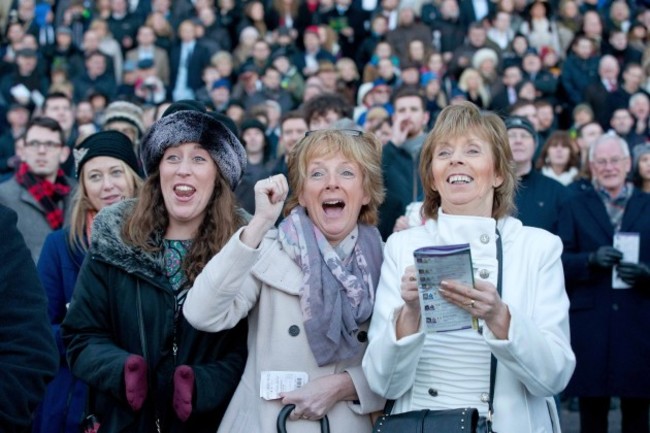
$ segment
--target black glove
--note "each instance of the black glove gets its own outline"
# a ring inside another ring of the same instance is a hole
[[[604,268],[610,268],[619,263],[623,257],[622,253],[611,246],[600,246],[597,251],[590,253],[588,261],[591,266],[596,266]]]
[[[633,286],[637,284],[650,284],[650,268],[646,265],[642,263],[637,264],[628,262],[621,262],[617,267],[617,271],[621,280],[630,285]]]

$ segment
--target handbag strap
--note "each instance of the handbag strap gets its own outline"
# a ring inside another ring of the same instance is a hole
[[[488,407],[487,426],[488,432],[493,432],[492,427],[492,419],[494,412],[493,402],[494,400],[495,387],[497,364],[497,358],[491,353],[490,379],[490,383]],[[501,236],[497,227],[496,232],[496,238],[498,269],[497,284],[496,288],[499,296],[501,299],[502,293],[503,258],[503,252]]]
[[[491,353],[490,372],[490,383],[487,420],[488,428],[488,432],[492,432],[492,419],[494,412],[493,402],[494,398],[496,377],[497,363],[497,358]],[[500,298],[502,294],[503,255],[501,235],[498,229],[496,229],[496,241],[497,253],[498,269],[497,284],[496,288]],[[395,400],[387,400],[384,409],[384,415],[390,415],[395,404]]]
[[[286,404],[280,411],[278,415],[276,426],[278,433],[287,433],[286,426],[286,422],[289,415],[295,408],[295,404]],[[326,414],[320,421],[321,433],[330,433],[330,429],[328,417]]]

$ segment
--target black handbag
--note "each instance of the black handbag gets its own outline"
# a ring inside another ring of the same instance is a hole
[[[433,411],[428,409],[416,411],[411,411],[393,415],[384,415],[378,419],[373,429],[373,433],[465,433],[476,432],[479,416],[477,408],[459,408],[461,409],[439,410]]]
[[[295,405],[291,404],[286,404],[280,411],[278,415],[277,422],[277,433],[287,433],[286,426],[286,422],[289,415],[291,411],[295,410]],[[329,422],[327,415],[320,419],[321,433],[330,433]]]
[[[427,409],[415,411],[410,411],[394,415],[390,414],[394,404],[394,400],[388,400],[384,410],[384,415],[379,418],[373,427],[373,433],[476,433],[479,419],[478,410],[474,408],[464,408],[432,411]],[[495,433],[492,428],[493,403],[497,361],[495,357],[491,355],[489,398],[488,403],[488,416],[485,424],[488,433]],[[497,229],[497,252],[498,268],[497,291],[501,297],[502,273],[502,244],[500,234]]]

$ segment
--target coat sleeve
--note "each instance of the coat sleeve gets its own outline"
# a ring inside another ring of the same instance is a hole
[[[56,347],[47,316],[47,301],[41,285],[29,250],[16,226],[17,217],[15,213],[0,205],[0,226],[4,230],[3,239],[0,243],[0,304],[0,387],[0,430],[8,433],[25,431],[30,426],[33,412],[44,395],[47,383],[55,374],[58,364]]]
[[[545,397],[555,395],[564,389],[573,373],[576,362],[570,343],[569,319],[568,314],[569,302],[564,286],[564,279],[561,259],[562,245],[558,237],[553,236],[538,243],[544,250],[538,262],[539,269],[536,273],[534,265],[529,266],[530,287],[526,287],[525,281],[517,290],[528,290],[531,294],[526,305],[508,305],[511,316],[510,328],[507,340],[498,340],[486,326],[484,332],[485,340],[500,364],[512,372],[532,395]],[[505,259],[517,260],[513,255]]]
[[[261,289],[261,283],[251,275],[251,270],[263,249],[251,249],[241,242],[239,238],[243,229],[239,229],[231,238],[221,251],[210,260],[196,279],[193,286],[189,291],[183,307],[183,314],[190,324],[201,331],[215,332],[234,327],[242,318],[247,317],[249,311],[256,305]]]
[[[60,333],[60,325],[66,313],[66,299],[64,291],[64,285],[62,273],[63,270],[60,256],[56,247],[56,238],[54,232],[47,236],[40,254],[37,266],[38,273],[47,297],[48,305],[48,313],[51,325],[59,351],[61,358],[65,357],[65,348]]]
[[[396,259],[398,254],[395,236],[391,236],[386,244],[380,280],[378,286],[376,300],[369,330],[369,344],[363,359],[362,365],[370,387],[374,392],[386,398],[397,399],[406,393],[412,386],[425,336],[422,332],[402,338],[398,341],[396,337],[395,320],[403,305],[403,301],[400,294],[400,283],[403,269],[399,269]]]
[[[87,256],[82,266],[67,314],[61,326],[62,337],[67,349],[67,359],[73,374],[85,382],[91,387],[103,392],[110,393],[113,397],[126,404],[123,380],[124,365],[129,353],[115,345],[112,338],[112,324],[115,318],[111,317],[108,293],[110,289],[107,282],[108,266]]]
[[[567,282],[570,289],[572,282],[583,282],[591,278],[591,272],[588,263],[589,252],[581,251],[580,244],[578,237],[580,230],[578,226],[580,223],[577,219],[574,212],[573,202],[567,201],[560,209],[560,215],[558,220],[563,222],[558,227],[558,234],[562,240],[564,247],[562,257]]]
[[[248,329],[247,320],[241,320],[234,328],[222,331],[223,337],[220,343],[220,352],[225,355],[211,364],[192,365],[195,374],[196,394],[196,401],[195,408],[197,412],[208,412],[220,407],[225,407],[231,398],[239,382],[245,366],[247,357],[247,335]]]

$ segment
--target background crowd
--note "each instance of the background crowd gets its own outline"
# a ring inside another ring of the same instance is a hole
[[[642,335],[642,311],[650,297],[636,290],[611,291],[611,269],[623,258],[610,249],[615,231],[641,232],[641,263],[648,263],[648,194],[650,186],[650,3],[644,0],[196,0],[14,0],[0,3],[0,202],[18,213],[17,225],[42,276],[60,264],[47,236],[70,226],[77,234],[58,234],[65,251],[64,236],[71,237],[72,276],[62,287],[69,287],[54,302],[49,288],[50,318],[58,339],[62,364],[66,355],[58,333],[87,245],[94,216],[106,203],[89,203],[78,161],[84,161],[84,141],[103,130],[119,131],[129,138],[133,153],[101,149],[95,156],[116,158],[128,167],[128,179],[138,185],[119,197],[134,197],[145,173],[140,144],[151,127],[174,104],[173,111],[196,110],[222,121],[245,147],[246,169],[233,189],[240,208],[254,214],[256,181],[288,171],[287,155],[308,130],[337,127],[374,133],[381,143],[385,196],[378,210],[378,228],[384,240],[394,232],[424,223],[420,211],[424,195],[418,169],[424,139],[444,107],[466,101],[504,117],[520,187],[514,196],[518,218],[526,225],[545,229],[562,237],[577,368],[566,395],[580,397],[585,420],[607,412],[610,396],[630,397],[622,408],[647,425],[650,384],[636,379],[650,376],[638,368],[650,354],[650,340]],[[628,285],[649,288],[650,270],[642,265],[620,270]],[[68,390],[80,406],[86,391],[73,383]],[[598,210],[582,215],[577,202]],[[599,226],[603,231],[600,238],[589,235]],[[601,287],[598,299],[588,288]],[[616,340],[623,333],[635,342]]]

